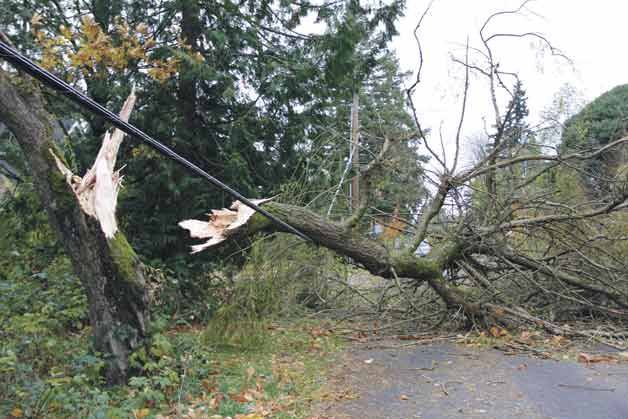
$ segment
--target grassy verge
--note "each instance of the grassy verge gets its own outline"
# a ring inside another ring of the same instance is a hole
[[[212,416],[254,418],[295,418],[306,417],[311,403],[319,397],[325,384],[325,372],[329,366],[331,354],[339,348],[339,340],[324,327],[316,323],[271,324],[265,327],[264,339],[256,339],[257,346],[244,348],[228,344],[200,344],[208,350],[199,352],[190,347],[190,351],[182,350],[190,359],[190,370],[195,370],[181,386],[183,397],[170,413],[195,417]],[[192,340],[207,342],[207,333],[189,332],[185,333],[177,332],[176,337],[183,342]]]
[[[296,323],[275,323],[264,326],[264,336],[254,348],[244,348],[228,344],[212,344],[207,341],[207,332],[201,327],[180,327],[164,331],[156,336],[142,374],[132,379],[128,386],[105,390],[96,380],[98,361],[95,357],[81,368],[77,362],[87,354],[72,352],[71,348],[87,347],[84,335],[69,336],[65,341],[63,351],[47,361],[52,365],[48,374],[31,375],[35,388],[13,376],[4,376],[18,386],[20,390],[10,395],[13,400],[4,400],[0,414],[12,417],[141,418],[298,418],[307,417],[311,405],[325,393],[325,372],[330,365],[331,354],[339,348],[339,341],[324,325],[300,322]]]

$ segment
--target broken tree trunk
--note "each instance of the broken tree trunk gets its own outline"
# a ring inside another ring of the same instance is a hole
[[[36,189],[49,218],[51,224],[71,261],[88,297],[89,315],[96,351],[103,353],[106,358],[106,379],[109,384],[125,383],[131,372],[129,357],[132,352],[145,344],[148,337],[149,305],[143,266],[122,233],[115,230],[108,239],[96,218],[85,213],[75,192],[59,169],[56,159],[63,163],[52,139],[53,123],[51,116],[45,111],[43,99],[38,89],[31,81],[0,70],[0,120],[8,126],[15,136],[27,160]]]
[[[460,246],[453,242],[434,248],[427,257],[422,257],[406,252],[393,252],[380,242],[361,236],[356,230],[339,223],[335,223],[305,208],[279,203],[267,202],[262,205],[267,211],[304,233],[317,244],[333,250],[342,255],[350,257],[353,261],[364,266],[371,273],[385,278],[402,277],[427,282],[449,307],[462,308],[468,316],[489,324],[499,317],[500,312],[495,310],[496,305],[482,306],[469,299],[465,293],[450,284],[443,276],[443,272],[460,254]],[[244,214],[240,214],[240,209],[245,207],[236,201],[229,210],[219,210],[212,213],[208,221],[186,220],[178,224],[189,231],[192,237],[209,239],[206,243],[194,246],[192,251],[196,252],[217,244],[232,236],[239,234],[249,235],[262,231],[277,231],[277,227],[261,215],[249,210]]]
[[[444,277],[443,272],[462,257],[465,247],[455,240],[445,241],[432,249],[427,256],[419,256],[411,252],[397,252],[386,247],[381,242],[361,236],[350,225],[335,223],[303,207],[271,202],[267,199],[255,201],[270,213],[309,236],[315,244],[323,246],[350,258],[373,274],[385,278],[402,277],[427,282],[449,308],[461,309],[470,321],[486,327],[495,324],[506,326],[514,326],[524,323],[537,323],[526,311],[519,307],[505,307],[497,304],[480,302],[462,289],[453,284]],[[277,226],[264,217],[236,201],[229,209],[214,210],[207,221],[193,220],[186,220],[179,223],[181,227],[189,230],[191,237],[209,239],[206,243],[193,246],[193,253],[203,250],[238,235],[250,235],[260,232],[280,231]],[[550,322],[542,326],[548,329]]]

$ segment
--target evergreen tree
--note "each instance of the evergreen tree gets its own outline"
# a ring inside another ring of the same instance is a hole
[[[628,134],[628,85],[620,85],[603,94],[584,107],[581,111],[566,122],[561,141],[561,152],[565,153],[578,151],[585,152],[608,144]],[[580,177],[587,190],[598,197],[610,191],[612,178],[617,168],[626,161],[626,152],[625,147],[606,153],[601,153],[596,159],[588,160],[584,166]]]
[[[26,6],[10,0],[0,13],[0,23],[20,50],[37,59],[62,78],[75,82],[99,103],[117,109],[134,83],[139,93],[139,105],[132,122],[236,189],[251,197],[272,195],[285,189],[290,179],[306,179],[318,169],[311,153],[331,145],[331,153],[347,154],[343,137],[329,138],[331,126],[338,132],[347,132],[347,104],[356,88],[368,90],[369,79],[386,51],[385,45],[396,32],[393,24],[403,11],[404,2],[396,0],[382,6],[353,0],[316,5],[304,0],[297,5],[283,1],[221,1],[167,0],[156,5],[144,0],[133,2],[97,0],[89,3],[61,0],[54,2],[33,1]],[[189,250],[176,221],[228,204],[227,197],[131,139],[124,143],[119,160],[128,164],[124,171],[126,183],[118,205],[121,224],[138,252],[151,260],[177,262]],[[103,121],[63,100],[49,101],[52,112],[78,124],[62,141],[73,169],[82,174],[93,160],[106,126]],[[323,35],[304,35],[297,31],[301,18],[314,12],[327,29]]]
[[[527,102],[527,95],[523,87],[522,82],[518,80],[515,84],[513,91],[513,96],[506,109],[509,109],[509,113],[506,116],[503,123],[504,137],[507,143],[506,147],[511,148],[515,146],[525,144],[530,134],[530,129],[527,120],[529,113]]]

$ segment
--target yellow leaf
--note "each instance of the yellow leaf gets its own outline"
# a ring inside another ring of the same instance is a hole
[[[32,26],[39,26],[41,25],[43,21],[43,17],[37,13],[33,15],[30,22]]]
[[[500,337],[508,336],[509,335],[508,331],[502,328],[496,326],[492,326],[489,330],[489,331],[492,336],[497,338]]]
[[[499,337],[500,333],[500,329],[498,327],[494,326],[492,326],[489,330],[490,334],[494,337]]]
[[[148,39],[147,39],[145,43],[144,44],[144,48],[146,49],[150,49],[156,46],[156,42],[152,37]]]
[[[16,418],[19,418],[23,416],[23,412],[22,410],[18,408],[14,408],[11,412],[10,415]]]
[[[142,419],[146,417],[150,414],[150,410],[151,409],[146,408],[135,410],[133,412],[135,418],[138,419]]]
[[[124,38],[128,37],[129,33],[129,28],[127,23],[121,20],[119,20],[116,26],[116,30],[118,34],[122,36]]]
[[[32,31],[34,35],[39,42],[43,42],[45,39],[45,33],[42,31],[33,29]]]
[[[128,53],[131,58],[138,59],[142,59],[145,55],[143,48],[140,46],[136,47],[134,47],[130,49],[129,49]]]
[[[72,33],[70,29],[66,26],[64,25],[60,25],[59,30],[63,37],[64,37],[68,40],[72,39],[73,34]]]
[[[551,342],[552,345],[559,346],[563,344],[565,340],[566,340],[564,336],[560,335],[556,335],[552,337]]]
[[[145,23],[141,23],[136,26],[136,31],[141,34],[146,34],[148,31],[148,27]]]

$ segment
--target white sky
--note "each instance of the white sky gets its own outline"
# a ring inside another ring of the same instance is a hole
[[[580,91],[588,101],[619,84],[628,83],[628,31],[626,24],[628,17],[628,3],[623,0],[599,0],[594,2],[581,0],[537,0],[529,3],[526,12],[517,17],[500,17],[494,23],[495,32],[539,32],[573,60],[573,67],[564,60],[539,52],[539,43],[531,38],[494,42],[495,50],[500,69],[519,73],[527,92],[531,121],[538,120],[541,111],[551,103],[552,99],[561,86],[568,82]],[[433,130],[431,141],[435,148],[440,149],[437,131],[442,124],[446,153],[450,154],[453,150],[452,141],[459,118],[464,73],[460,65],[451,62],[451,53],[464,59],[464,44],[469,36],[471,46],[482,47],[477,33],[485,18],[495,11],[517,8],[522,0],[436,0],[420,31],[425,61],[422,74],[422,82],[417,89],[415,99],[423,124]],[[418,50],[413,35],[414,28],[429,1],[425,0],[407,0],[406,16],[398,24],[400,34],[393,42],[403,70],[414,71],[418,68]],[[463,134],[473,136],[482,131],[485,116],[489,126],[494,119],[485,84],[480,79],[472,80]]]

